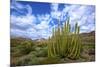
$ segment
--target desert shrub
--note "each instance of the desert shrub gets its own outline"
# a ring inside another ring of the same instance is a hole
[[[18,47],[12,47],[11,50],[11,57],[18,57],[23,55]]]
[[[45,47],[41,48],[38,52],[37,50],[37,55],[35,56],[40,57],[46,57],[47,55],[47,47]]]
[[[38,57],[47,57],[47,47],[36,47],[35,50],[30,52],[30,54],[32,54]]]
[[[31,50],[32,52],[32,44],[30,42],[26,41],[24,42],[23,42],[19,45],[18,45],[17,49],[18,49],[20,53],[24,54],[28,54]]]
[[[17,67],[18,66],[28,65],[28,63],[30,60],[31,59],[27,57],[23,57],[19,59],[16,63]]]
[[[30,65],[36,65],[40,63],[38,62],[40,62],[38,57],[35,57],[31,58],[31,61],[27,63]]]
[[[36,56],[33,55],[27,55],[20,57],[17,59],[16,60],[16,65],[18,66],[29,65],[29,62],[31,62],[32,58]]]

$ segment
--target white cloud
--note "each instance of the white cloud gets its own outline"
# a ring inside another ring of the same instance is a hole
[[[65,5],[65,8],[61,11],[56,10],[56,12],[54,11],[53,10],[51,14],[52,16],[57,18],[59,15],[61,20],[63,20],[65,19],[61,17],[65,16],[65,18],[68,17],[64,14],[68,13],[68,15],[70,18],[70,22],[71,26],[74,26],[76,22],[77,22],[80,27],[81,25],[81,32],[80,30],[81,34],[83,32],[89,32],[95,30],[95,19],[94,21],[95,17],[95,12],[93,11],[92,13],[92,10],[95,10],[93,6],[91,9],[91,6],[85,5]],[[59,7],[57,6],[52,6],[57,8]],[[62,18],[63,19],[61,19],[61,18]]]
[[[53,11],[55,12],[51,12],[51,17],[56,19],[60,19],[61,13],[60,11]]]
[[[18,16],[14,14],[14,16],[12,13],[11,18],[11,34],[17,36],[22,36],[34,39],[44,38],[48,38],[48,35],[49,37],[51,33],[49,31],[49,23],[51,20],[51,18],[49,14],[46,14],[34,16],[34,14],[32,14],[32,9],[30,5],[24,5],[24,6],[18,3],[14,5],[12,5],[11,9],[14,9],[18,11],[18,12],[22,12],[18,9],[24,10],[22,9],[26,9],[27,11],[28,12],[24,15],[20,15]],[[28,28],[26,29],[12,28],[13,25],[23,28]],[[39,24],[36,24],[37,21],[39,21]]]
[[[87,31],[87,33],[95,30],[95,26],[93,25],[90,25],[86,26],[81,26],[81,28],[79,29],[81,29],[80,33],[86,33]]]
[[[36,17],[33,15],[20,16],[11,15],[11,23],[14,24],[19,25],[17,26],[22,26],[33,25],[33,22],[36,22]]]
[[[21,9],[23,9],[21,10],[26,9],[27,10],[27,14],[25,15],[19,15],[21,16],[13,15],[12,13],[11,18],[11,23],[14,23],[20,26],[20,25],[23,26],[29,24],[27,25],[32,25],[33,22],[36,22],[36,18],[33,14],[32,16],[32,9],[30,5],[23,5],[19,3],[18,3],[14,0],[13,1],[11,5],[11,9],[15,9],[16,11],[21,12],[20,8]],[[24,12],[25,12],[25,11],[24,10]]]
[[[47,29],[49,25],[48,25],[46,21],[41,21],[41,23],[36,25],[36,28],[41,30],[46,29]]]
[[[27,37],[27,33],[25,31],[18,29],[11,29],[10,33],[11,31],[11,35],[13,35],[18,37],[22,36],[20,37]]]
[[[60,15],[61,16],[60,19],[61,19],[61,17],[62,17],[64,16],[67,17],[65,14],[68,13],[68,15],[70,17],[70,24],[71,24],[71,26],[74,26],[75,24],[77,22],[79,26],[81,26],[81,31],[80,32],[82,32],[84,30],[84,32],[90,32],[90,31],[93,31],[95,29],[95,23],[94,22],[96,21],[94,20],[95,19],[95,12],[94,11],[92,12],[92,10],[95,10],[94,7],[92,6],[92,9],[91,6],[88,6],[88,5],[65,5],[65,8],[61,11],[60,12],[56,10],[57,11],[52,13],[54,16],[58,16],[59,15],[59,13],[62,13]],[[62,18],[62,20],[64,20],[64,18]],[[59,12],[59,13],[56,12]],[[56,17],[56,18],[58,18]],[[54,13],[54,14],[53,13]],[[56,14],[56,15],[55,15]]]
[[[93,12],[90,14],[87,13],[92,10],[88,9],[89,6],[79,5],[65,5],[64,9],[61,11],[58,10],[59,6],[59,4],[51,4],[51,10],[50,14],[45,14],[34,16],[36,15],[32,14],[32,7],[29,5],[22,5],[18,3],[17,3],[13,5],[12,4],[11,9],[15,9],[16,10],[20,13],[20,12],[22,13],[24,8],[25,10],[26,8],[27,12],[25,15],[19,15],[21,16],[13,15],[12,13],[11,18],[11,24],[14,24],[18,26],[18,27],[22,27],[25,28],[25,27],[28,29],[19,29],[19,28],[17,29],[11,28],[11,34],[15,34],[17,36],[23,36],[28,37],[33,39],[46,38],[47,38],[52,35],[52,28],[57,26],[55,24],[55,26],[49,25],[50,22],[54,25],[52,18],[53,20],[53,18],[58,19],[59,19],[59,16],[61,21],[64,20],[66,20],[67,16],[66,15],[67,12],[69,17],[70,15],[70,23],[73,27],[77,21],[78,23],[78,25],[81,26],[81,32],[87,32],[91,31],[95,29],[94,19],[95,17],[95,13]],[[38,24],[35,23],[39,22],[38,23]]]
[[[41,22],[41,21],[50,21],[51,19],[50,14],[45,14],[41,15],[37,15],[37,19]],[[49,22],[47,22],[47,23],[48,23]]]
[[[51,10],[54,11],[58,11],[58,8],[59,4],[55,3],[53,4],[51,4]]]
[[[26,5],[26,8],[28,12],[27,16],[28,14],[30,16],[32,13],[32,9],[30,5]]]

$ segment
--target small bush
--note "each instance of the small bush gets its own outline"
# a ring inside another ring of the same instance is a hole
[[[47,47],[43,47],[45,48],[41,48],[38,52],[37,50],[37,55],[35,56],[40,57],[46,57],[47,55]]]
[[[19,45],[18,45],[17,49],[19,49],[20,53],[24,54],[28,54],[31,50],[32,52],[32,44],[30,42],[26,41],[24,42],[23,42]]]

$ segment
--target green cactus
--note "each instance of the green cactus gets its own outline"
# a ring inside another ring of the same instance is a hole
[[[72,59],[76,59],[79,58],[80,52],[80,47],[81,43],[80,45],[79,32],[79,28],[77,22],[75,25],[75,30],[74,34],[72,38],[70,49],[70,51],[68,57]]]
[[[53,33],[51,39],[49,36],[48,45],[48,57],[60,56],[61,57],[67,57],[72,59],[76,59],[79,58],[80,54],[81,47],[81,43],[79,38],[79,34],[80,28],[76,22],[75,26],[75,30],[73,34],[72,33],[70,30],[71,29],[71,25],[69,23],[69,17],[67,23],[66,21],[62,28],[61,29],[60,22],[58,22],[58,28],[57,29],[53,28],[52,33]]]
[[[48,57],[53,57],[52,46],[50,36],[49,38],[48,49]]]

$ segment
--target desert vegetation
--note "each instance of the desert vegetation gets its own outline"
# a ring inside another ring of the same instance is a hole
[[[67,22],[65,22],[63,26],[60,26],[60,22],[58,22],[58,24],[57,28],[53,28],[52,31],[52,36],[47,39],[36,40],[32,40],[27,38],[19,38],[21,37],[17,38],[18,37],[14,38],[11,38],[11,66],[17,66],[32,65],[49,64],[66,63],[79,62],[83,62],[94,61],[95,59],[95,32],[93,31],[89,33],[80,34],[80,28],[76,22],[74,29],[74,32],[71,31],[71,26],[68,18]]]
[[[47,46],[48,46],[48,57],[58,56],[63,57],[67,57],[73,59],[78,59],[80,55],[81,48],[82,46],[80,45],[82,45],[80,40],[79,35],[80,28],[76,22],[75,26],[75,30],[73,34],[70,30],[71,26],[69,23],[69,18],[67,22],[66,21],[63,27],[61,29],[60,27],[60,23],[58,23],[58,28],[57,29],[53,29],[53,34],[51,38],[49,38],[49,42]]]

